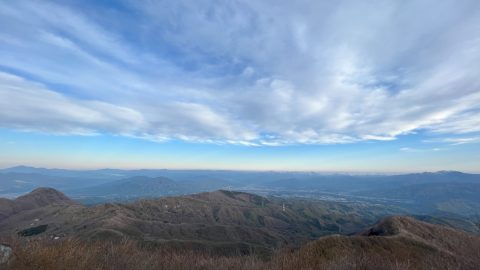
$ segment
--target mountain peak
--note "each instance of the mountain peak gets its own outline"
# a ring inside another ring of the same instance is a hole
[[[27,204],[35,207],[39,207],[48,205],[53,204],[75,204],[73,201],[61,192],[52,188],[48,188],[42,187],[34,190],[29,193],[19,197],[15,199],[15,203]]]
[[[30,193],[45,193],[43,192],[52,193],[62,193],[60,192],[54,188],[48,187],[40,187],[38,188],[37,188],[31,191]]]
[[[404,225],[408,223],[421,222],[409,217],[405,216],[390,216],[381,220],[366,231],[362,232],[361,235],[368,236],[391,236],[399,234],[404,229]]]
[[[451,239],[467,237],[465,232],[457,230],[444,226],[424,222],[408,216],[391,216],[383,219],[369,229],[360,234],[364,236],[390,236],[399,235],[411,237],[418,239],[422,239],[425,241],[430,241],[433,239],[437,239],[436,244],[440,244],[440,246],[448,246],[448,243],[452,241]]]
[[[76,203],[62,193],[52,188],[37,188],[29,193],[21,196],[13,200],[5,199],[0,199],[0,220],[19,212],[35,209],[52,205],[72,205]]]
[[[453,170],[440,170],[442,171],[437,171],[436,174],[463,174],[462,172]]]

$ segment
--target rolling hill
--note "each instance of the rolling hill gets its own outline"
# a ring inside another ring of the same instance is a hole
[[[189,247],[176,248],[147,245],[129,240],[117,241],[83,241],[71,239],[28,241],[23,243],[13,242],[16,258],[4,267],[8,270],[13,269],[19,270],[35,268],[52,270],[61,269],[140,269],[144,270],[159,269],[214,269],[251,270],[304,269],[347,270],[353,269],[390,270],[407,269],[411,270],[430,269],[454,269],[477,270],[480,265],[480,237],[443,226],[430,224],[405,216],[390,216],[355,235],[329,235],[310,242],[297,249],[278,250],[270,257],[258,258],[259,254],[223,256],[216,253],[193,250]]]
[[[480,265],[480,237],[450,228],[419,221],[410,217],[395,216],[386,218],[370,228],[354,236],[345,236],[335,235],[323,237],[304,246],[299,250],[276,261],[276,265],[271,269],[322,269],[473,269],[477,269]]]
[[[61,206],[75,205],[76,203],[67,197],[62,193],[54,189],[50,188],[38,188],[26,195],[21,196],[13,200],[5,199],[0,197],[0,222],[5,219],[12,215],[23,212],[31,210],[39,209],[44,207]]]
[[[393,213],[398,210],[379,206],[364,204],[353,204],[295,199],[267,198],[247,193],[222,190],[192,195],[143,200],[130,203],[111,203],[89,207],[71,203],[43,205],[10,215],[0,221],[0,234],[6,235],[21,232],[45,224],[47,229],[37,237],[73,237],[83,239],[120,239],[125,238],[175,246],[191,246],[207,249],[222,250],[226,252],[249,252],[249,250],[261,250],[268,253],[274,248],[291,245],[297,246],[320,236],[335,233],[352,233],[371,224],[381,217]],[[24,196],[26,198],[39,195],[35,192]]]

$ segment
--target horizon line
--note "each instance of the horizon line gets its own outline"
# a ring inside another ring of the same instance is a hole
[[[40,167],[25,165],[18,165],[14,166],[0,167],[0,170],[7,170],[21,167],[35,169],[58,170],[81,171],[115,170],[125,171],[148,170],[184,171],[214,171],[237,172],[261,172],[268,173],[266,172],[289,173],[306,173],[329,174],[348,174],[367,175],[372,174],[395,175],[407,174],[428,173],[455,172],[470,174],[480,174],[480,171],[466,171],[449,169],[432,171],[427,170],[411,171],[348,171],[346,170],[342,171],[334,170],[330,171],[326,170],[279,170],[267,169],[263,170],[259,169],[226,169],[204,168],[157,168],[120,168],[108,167],[86,168],[48,167]]]

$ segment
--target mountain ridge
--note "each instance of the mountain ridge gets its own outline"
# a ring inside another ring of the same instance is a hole
[[[96,241],[79,241],[67,237],[50,242],[46,240],[28,241],[26,245],[15,245],[16,254],[22,255],[11,263],[7,269],[29,269],[28,265],[35,265],[40,269],[64,269],[68,265],[78,265],[74,262],[88,262],[77,269],[105,268],[107,264],[109,269],[135,269],[142,264],[144,269],[221,269],[251,269],[258,270],[295,269],[333,269],[337,270],[358,269],[386,270],[409,269],[413,270],[428,269],[455,269],[476,270],[480,265],[480,237],[447,227],[423,222],[408,216],[396,216],[387,216],[365,229],[353,235],[344,235],[334,234],[321,237],[297,248],[277,250],[273,255],[258,259],[260,253],[250,254],[235,253],[226,257],[218,255],[227,247],[217,240],[212,242],[220,245],[217,250],[211,249],[205,254],[193,243],[186,245],[148,245],[143,239],[139,245],[130,240],[112,241],[97,238]],[[212,194],[200,194],[194,199],[201,200],[211,197],[227,200],[240,197],[241,203],[257,199],[241,193],[231,193],[227,191],[219,191]],[[102,207],[115,209],[115,205],[106,204]],[[65,253],[65,250],[76,251]]]
[[[379,206],[346,204],[322,201],[314,202],[297,199],[267,198],[258,195],[234,191],[221,190],[190,195],[143,199],[128,203],[109,203],[89,207],[75,204],[49,205],[34,209],[30,209],[11,215],[0,221],[0,234],[7,234],[30,229],[32,220],[41,219],[42,224],[48,225],[46,232],[38,236],[54,236],[77,237],[83,239],[120,239],[125,238],[162,243],[171,243],[175,245],[194,245],[218,249],[224,248],[233,250],[240,249],[245,253],[250,249],[271,250],[286,245],[299,245],[320,236],[337,232],[352,233],[375,221],[380,217],[390,212]]]
[[[443,226],[423,222],[407,216],[391,216],[383,219],[361,233],[351,236],[329,235],[309,243],[285,258],[285,263],[281,265],[281,269],[412,269],[477,269],[480,264],[480,237]]]

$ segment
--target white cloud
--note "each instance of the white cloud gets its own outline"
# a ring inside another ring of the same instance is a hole
[[[403,147],[399,150],[403,152],[416,153],[428,152],[435,151],[441,151],[445,149],[439,148],[417,148],[407,147]]]
[[[468,137],[462,136],[464,137],[452,137],[442,138],[427,140],[424,142],[431,143],[446,143],[452,145],[472,144],[476,143],[480,143],[480,136],[476,136]]]
[[[399,136],[421,130],[434,133],[461,134],[480,131],[480,49],[480,3],[476,1],[424,1],[348,1],[340,2],[322,1],[304,2],[250,1],[215,3],[208,1],[176,1],[172,2],[126,1],[125,6],[136,11],[124,15],[121,10],[110,11],[66,6],[47,2],[11,1],[0,7],[0,55],[2,66],[9,69],[0,76],[2,103],[9,112],[0,112],[0,126],[57,133],[98,133],[105,132],[162,141],[172,138],[194,141],[259,145],[350,143],[365,140],[392,140]],[[29,80],[7,74],[17,71]]]
[[[20,77],[0,72],[0,122],[3,127],[14,128],[29,131],[39,131],[48,133],[65,134],[93,135],[104,132],[159,141],[175,138],[191,141],[211,141],[228,139],[230,143],[248,144],[248,140],[254,139],[255,134],[250,134],[239,128],[235,129],[235,124],[230,124],[229,120],[200,104],[175,102],[162,104],[149,108],[144,107],[142,113],[133,109],[99,101],[70,98],[48,89],[43,85],[26,80]]]
[[[98,132],[109,132],[118,134],[129,133],[142,128],[145,124],[142,115],[131,109],[97,101],[80,100],[66,97],[60,94],[47,89],[40,84],[31,82],[16,76],[4,73],[0,73],[0,106],[2,109],[0,112],[0,122],[3,127],[16,128],[21,130],[38,131],[60,134],[79,134],[86,135],[95,134]]]

